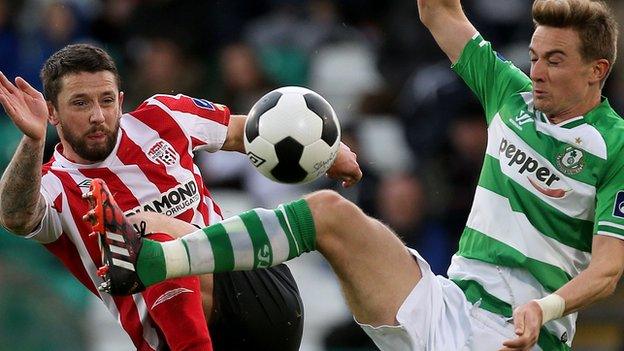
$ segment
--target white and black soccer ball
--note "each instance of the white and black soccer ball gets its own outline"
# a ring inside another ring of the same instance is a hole
[[[325,173],[333,163],[338,152],[340,141],[340,129],[339,122],[332,107],[323,97],[311,90],[300,87],[284,87],[272,91],[262,97],[252,108],[248,115],[245,126],[244,139],[246,153],[251,162],[261,174],[275,181],[283,183],[304,183],[312,181]]]

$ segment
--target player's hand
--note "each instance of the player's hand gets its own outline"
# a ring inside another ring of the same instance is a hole
[[[27,136],[35,140],[44,140],[47,127],[48,111],[47,105],[42,93],[33,88],[30,84],[20,77],[16,77],[15,85],[10,82],[4,74],[0,71],[0,103],[15,125]]]
[[[358,163],[357,162],[357,155],[353,152],[352,152],[348,146],[341,142],[336,158],[334,162],[327,172],[328,177],[342,181],[342,187],[349,187],[357,183],[362,177],[362,172]]]
[[[531,301],[516,308],[513,313],[514,326],[517,337],[511,340],[507,340],[503,342],[503,347],[500,351],[511,351],[530,350],[537,342],[542,324],[542,310],[536,301]]]

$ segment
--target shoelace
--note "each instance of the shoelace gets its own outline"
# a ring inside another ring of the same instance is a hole
[[[144,237],[146,234],[146,222],[143,220],[141,220],[139,224],[134,223],[133,226],[136,231],[139,235],[140,237]]]

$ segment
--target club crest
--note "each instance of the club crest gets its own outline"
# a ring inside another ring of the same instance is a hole
[[[570,175],[574,175],[579,173],[583,170],[585,161],[583,152],[580,150],[571,146],[567,146],[556,158],[556,165],[559,170],[565,174]]]
[[[178,154],[170,144],[164,140],[159,140],[153,145],[148,149],[147,156],[154,162],[161,164],[165,166],[170,166],[176,164],[179,158]]]

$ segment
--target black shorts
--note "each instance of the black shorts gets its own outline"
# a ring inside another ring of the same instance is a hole
[[[271,350],[287,351],[299,349],[303,330],[303,306],[296,283],[288,267],[283,264],[265,269],[220,273],[214,274],[214,310],[211,323],[209,327],[215,351],[256,350],[254,351]]]

